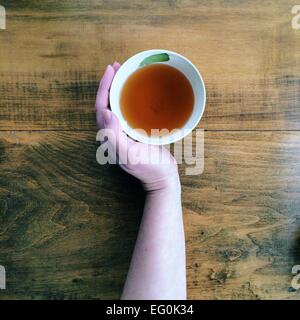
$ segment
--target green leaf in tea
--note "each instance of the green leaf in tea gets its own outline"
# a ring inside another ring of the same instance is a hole
[[[152,55],[144,59],[140,64],[140,66],[143,66],[158,62],[160,62],[169,61],[170,59],[169,55],[166,53],[160,53],[162,54],[158,54]]]

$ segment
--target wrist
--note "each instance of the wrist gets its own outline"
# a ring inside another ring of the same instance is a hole
[[[167,177],[166,177],[151,181],[152,182],[143,183],[143,187],[146,193],[159,193],[163,192],[174,193],[181,193],[181,187],[180,180],[178,172],[177,172],[173,174]]]

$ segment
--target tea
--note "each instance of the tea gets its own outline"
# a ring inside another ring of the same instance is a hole
[[[192,114],[194,103],[194,95],[193,90],[189,81],[184,74],[175,68],[164,64],[153,64],[141,68],[134,72],[126,81],[121,93],[120,103],[121,111],[128,124],[133,128],[144,129],[150,135],[152,129],[162,129],[166,128],[170,131],[177,128],[182,128]]]

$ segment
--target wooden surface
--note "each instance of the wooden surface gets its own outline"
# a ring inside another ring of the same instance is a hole
[[[93,107],[98,81],[106,65],[116,60],[122,62],[137,51],[160,47],[180,52],[192,60],[201,71],[207,87],[207,107],[199,128],[205,128],[205,172],[199,176],[185,176],[183,164],[180,168],[183,191],[183,200],[187,247],[188,293],[190,299],[299,299],[299,293],[291,290],[292,266],[300,263],[300,33],[291,27],[293,1],[198,1],[194,0],[146,1],[139,0],[125,1],[74,0],[56,1],[1,1],[7,11],[7,30],[0,32],[0,264],[5,266],[8,274],[7,290],[0,291],[0,298],[65,299],[99,299],[118,298],[125,278],[142,211],[143,194],[138,183],[114,166],[99,166],[95,159],[97,147]]]

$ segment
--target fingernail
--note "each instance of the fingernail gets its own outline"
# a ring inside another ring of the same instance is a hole
[[[109,122],[110,124],[111,116],[111,111],[107,110],[103,110],[102,113],[103,118],[104,122],[104,125],[107,126],[108,126]]]
[[[107,72],[110,67],[110,65],[107,65],[105,69],[104,74]]]

